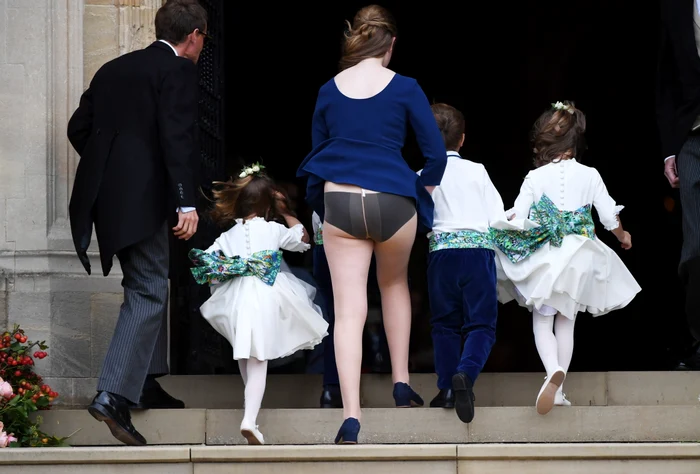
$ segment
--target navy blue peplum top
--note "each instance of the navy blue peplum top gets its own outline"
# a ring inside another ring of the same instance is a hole
[[[423,233],[431,230],[433,219],[433,201],[425,186],[436,186],[440,184],[447,161],[444,142],[426,96],[415,79],[396,74],[385,88],[374,96],[364,99],[353,99],[342,94],[332,78],[320,88],[312,122],[312,151],[302,162],[297,172],[297,177],[307,177],[307,203],[324,220],[324,185],[326,181],[357,186],[363,189],[409,197],[415,200],[419,219],[419,228]],[[420,148],[427,161],[420,177],[406,163],[401,153],[406,138],[408,122],[413,128]]]

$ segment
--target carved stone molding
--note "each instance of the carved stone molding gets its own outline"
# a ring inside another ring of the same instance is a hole
[[[68,120],[78,104],[83,90],[83,22],[84,0],[50,0],[48,4],[50,26],[47,31],[48,59],[47,116],[48,120],[47,167],[47,232],[50,238],[64,239],[69,237],[68,212],[68,204],[78,160],[78,157],[69,142],[66,135]]]
[[[155,38],[154,20],[157,11],[164,2],[161,0],[116,0],[119,10],[119,55],[124,54],[144,47],[151,43]]]

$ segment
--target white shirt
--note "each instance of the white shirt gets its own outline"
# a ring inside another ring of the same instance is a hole
[[[236,219],[236,225],[220,235],[206,251],[208,253],[221,249],[227,257],[241,256],[248,257],[257,252],[266,250],[275,251],[282,249],[295,252],[303,252],[309,249],[310,245],[303,242],[304,226],[299,224],[289,228],[275,222],[267,221],[259,216],[244,222],[240,219]]]
[[[496,189],[483,165],[464,159],[456,151],[448,151],[447,156],[447,162],[444,174],[439,186],[435,187],[432,195],[434,206],[433,232],[453,232],[463,230],[472,230],[482,232],[487,232],[492,222],[506,219],[502,198]]]
[[[618,206],[609,194],[598,171],[594,168],[580,164],[574,158],[545,165],[529,172],[522,185],[513,209],[516,218],[523,219],[528,217],[531,205],[537,202],[545,193],[560,210],[574,211],[590,203],[594,206],[605,229],[612,230],[620,226],[617,216],[624,206]]]
[[[184,213],[188,213],[193,211],[196,209],[193,207],[183,207],[176,210],[181,211]],[[162,40],[157,40],[163,43],[168,45],[173,51],[176,56],[179,56],[177,51],[174,47],[173,45],[166,41],[161,39]]]

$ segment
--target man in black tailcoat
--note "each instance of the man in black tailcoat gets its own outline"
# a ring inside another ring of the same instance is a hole
[[[132,426],[130,408],[184,408],[184,404],[167,394],[154,379],[169,372],[167,357],[167,322],[169,255],[168,220],[177,213],[178,223],[172,230],[178,238],[187,240],[196,232],[198,223],[195,201],[198,148],[197,144],[198,80],[196,64],[207,37],[207,13],[195,0],[169,0],[157,13],[155,20],[156,41],[147,48],[124,55],[105,64],[94,76],[68,126],[68,136],[80,159],[70,203],[71,230],[77,253],[87,272],[92,272],[87,254],[94,224],[103,274],[108,276],[115,254],[119,260],[123,274],[124,300],[98,382],[96,396],[87,410],[99,421],[104,421],[117,439],[128,445],[145,445],[147,440]]]
[[[679,268],[679,272],[686,291],[685,309],[691,331],[695,339],[700,341],[700,13],[700,0],[661,0],[662,36],[658,72],[657,111],[665,175],[672,187],[680,189],[683,226],[683,245]]]

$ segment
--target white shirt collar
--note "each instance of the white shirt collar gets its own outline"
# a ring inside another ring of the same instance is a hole
[[[454,157],[461,158],[461,156],[458,152],[454,151],[447,151],[447,157]]]
[[[159,41],[168,45],[173,51],[176,56],[180,56],[179,55],[177,51],[174,46],[167,41],[161,39],[157,41]]]

